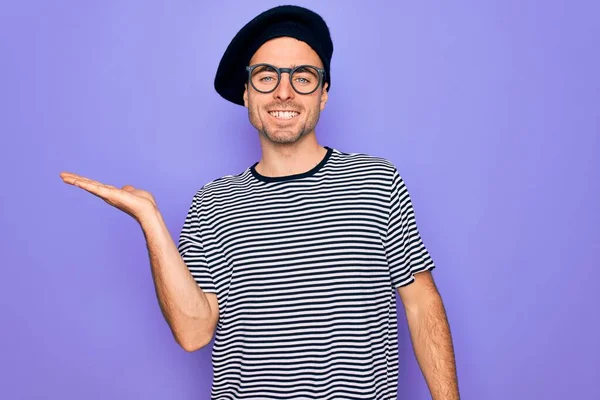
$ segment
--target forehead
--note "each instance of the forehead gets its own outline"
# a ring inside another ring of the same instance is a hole
[[[295,65],[307,64],[319,67],[323,66],[319,56],[307,43],[290,37],[282,37],[269,40],[262,45],[254,54],[250,61],[250,65],[260,63],[268,63],[280,67],[291,67]]]

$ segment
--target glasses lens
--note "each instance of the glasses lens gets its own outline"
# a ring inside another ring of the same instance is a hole
[[[300,93],[311,93],[318,87],[319,83],[319,75],[318,70],[309,66],[305,66],[298,69],[293,73],[292,78],[292,83],[295,89]]]
[[[256,90],[263,92],[268,92],[272,90],[277,86],[278,80],[278,75],[275,69],[269,66],[262,65],[253,69],[251,76],[252,83]]]

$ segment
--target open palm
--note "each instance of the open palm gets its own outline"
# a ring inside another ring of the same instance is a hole
[[[139,221],[142,215],[156,209],[156,202],[153,196],[148,192],[134,187],[130,185],[124,185],[121,189],[69,172],[62,172],[60,175],[64,182],[83,189],[99,197],[109,204],[125,212],[134,218]]]

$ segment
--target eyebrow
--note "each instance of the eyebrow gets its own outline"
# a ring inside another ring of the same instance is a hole
[[[302,64],[293,64],[288,68],[294,69],[298,67],[299,66],[310,65],[312,64],[308,64],[304,63]],[[257,67],[256,72],[259,72],[267,69],[268,67],[264,65],[259,66],[261,67]],[[281,68],[282,67],[278,67],[273,64],[269,64],[274,66],[277,68]],[[315,66],[315,67],[320,68],[320,67]],[[268,64],[270,63],[266,63]]]

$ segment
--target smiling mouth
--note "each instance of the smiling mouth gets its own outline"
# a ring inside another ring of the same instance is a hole
[[[274,117],[278,119],[287,120],[294,118],[299,115],[299,113],[294,111],[269,111],[269,114]]]

